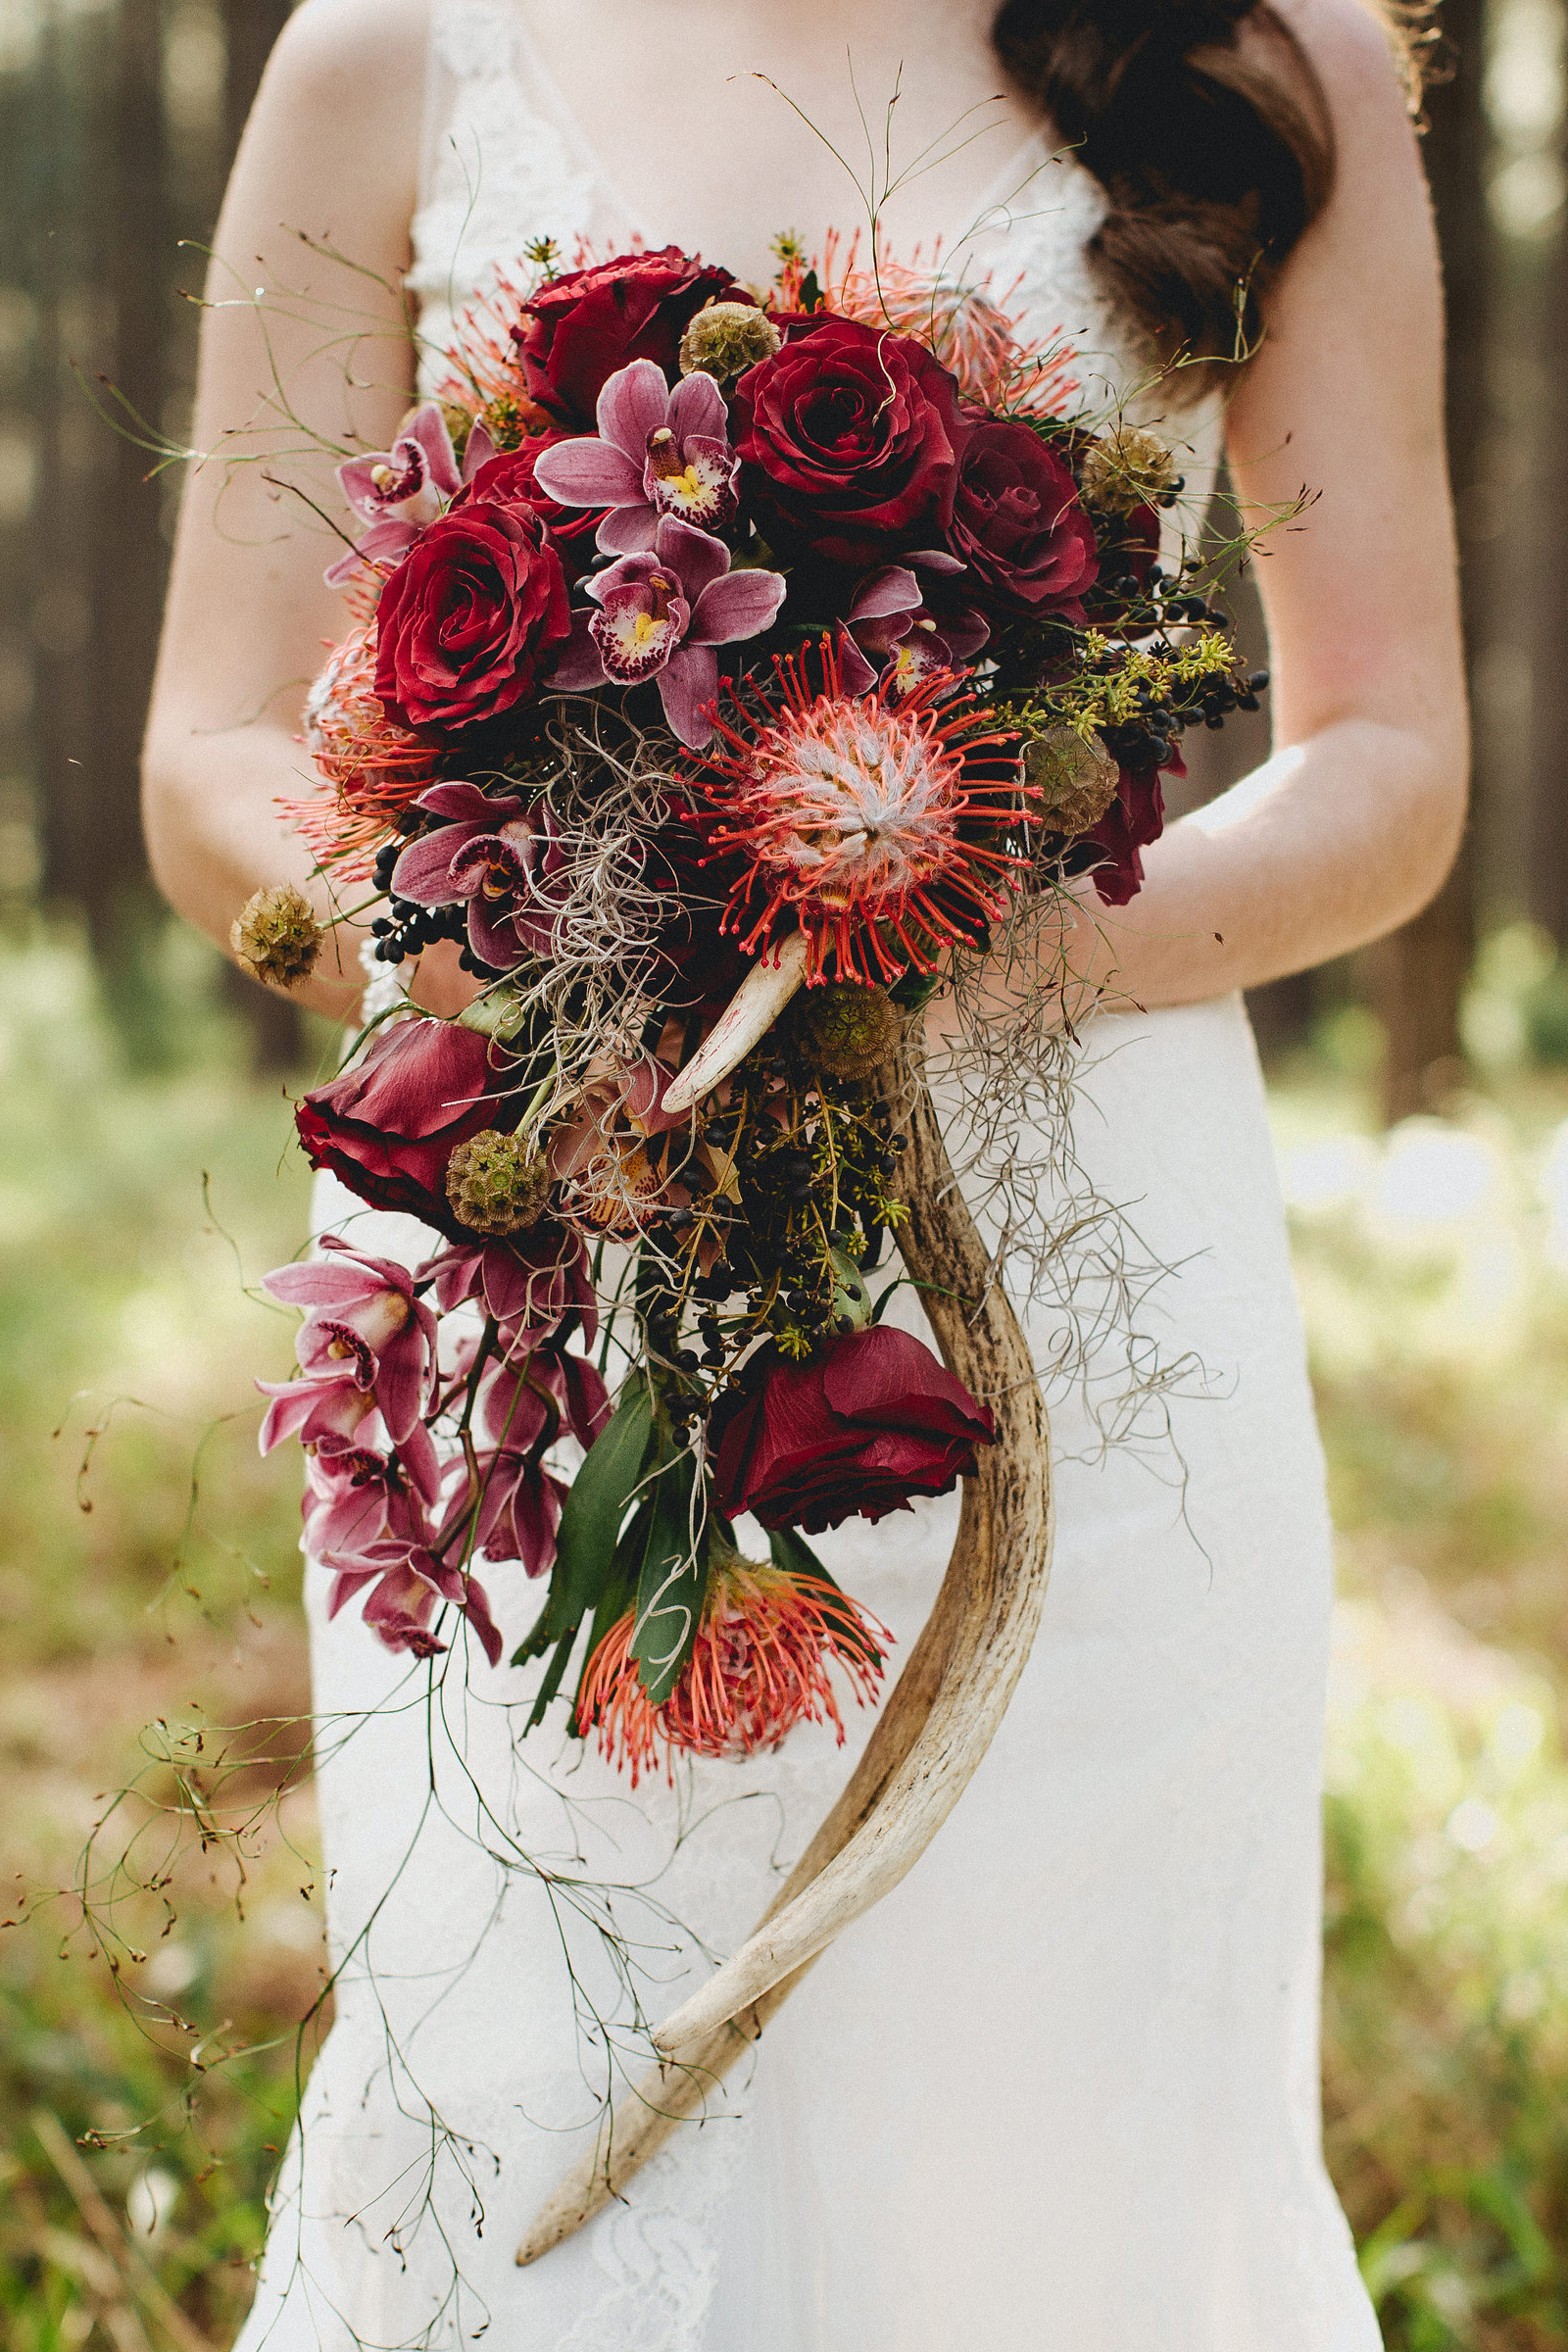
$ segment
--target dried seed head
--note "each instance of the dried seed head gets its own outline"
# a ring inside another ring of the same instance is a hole
[[[682,376],[704,370],[721,384],[778,351],[780,335],[762,311],[752,305],[729,301],[713,301],[697,314],[686,328],[678,353]]]
[[[264,984],[288,990],[308,977],[317,963],[325,935],[307,897],[294,884],[283,884],[256,892],[230,927],[230,944],[235,956]]]
[[[1073,837],[1090,830],[1103,817],[1115,797],[1119,780],[1119,767],[1098,737],[1087,739],[1063,724],[1028,741],[1024,756],[1026,778],[1041,796],[1035,806],[1041,825],[1050,834]]]
[[[854,983],[831,983],[807,992],[796,1000],[799,1037],[808,1058],[826,1075],[852,1080],[868,1078],[887,1063],[895,1045],[899,1020],[886,989]]]
[[[1154,502],[1173,490],[1178,472],[1171,452],[1154,434],[1129,426],[1121,426],[1095,442],[1084,462],[1080,478],[1085,505],[1110,513],[1130,514],[1136,507]]]
[[[534,1226],[545,1210],[551,1187],[551,1173],[545,1157],[526,1138],[486,1129],[454,1150],[448,1167],[445,1192],[456,1215],[472,1232],[495,1236],[514,1234]]]

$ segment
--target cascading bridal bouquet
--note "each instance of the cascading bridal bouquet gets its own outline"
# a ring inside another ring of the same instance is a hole
[[[842,1721],[830,1668],[863,1703],[879,1687],[886,1635],[830,1578],[807,1538],[953,1489],[997,1445],[1004,1371],[969,1345],[972,1384],[886,1320],[869,1283],[891,1239],[931,1296],[967,1298],[974,1265],[938,1267],[918,1226],[941,1149],[906,1048],[927,1001],[1027,921],[1057,940],[1087,887],[1112,906],[1134,895],[1184,728],[1257,700],[1191,568],[1159,564],[1159,515],[1181,490],[1171,452],[1150,432],[1071,415],[1067,354],[1026,343],[993,295],[832,242],[814,267],[787,241],[767,299],[671,246],[560,270],[546,245],[463,324],[448,378],[385,452],[339,468],[361,535],[332,568],[354,618],[308,699],[307,739],[326,788],[290,808],[339,905],[361,885],[384,971],[456,941],[477,994],[455,1020],[421,1015],[393,988],[339,1075],[297,1107],[304,1150],[370,1207],[411,1212],[441,1244],[413,1267],[328,1236],[318,1258],[268,1278],[274,1297],[303,1308],[297,1377],[271,1388],[262,1446],[298,1436],[307,1450],[306,1547],[391,1648],[435,1656],[463,1617],[494,1665],[504,1652],[485,1583],[512,1563],[547,1590],[514,1663],[544,1659],[529,1728],[564,1694],[572,1728],[631,1770],[775,1743],[801,1719]],[[309,972],[324,935],[301,892],[260,892],[235,927],[236,952],[269,982]],[[747,1513],[768,1533],[768,1558],[743,1558],[734,1523]]]

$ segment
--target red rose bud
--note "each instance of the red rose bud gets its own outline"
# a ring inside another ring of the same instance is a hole
[[[672,244],[660,250],[623,256],[554,278],[529,300],[514,332],[529,391],[539,404],[578,430],[591,426],[600,391],[610,377],[637,358],[651,359],[673,381],[678,371],[681,341],[689,322],[710,300],[750,303],[754,300],[723,269],[707,267]]]
[[[1097,536],[1078,496],[1071,470],[1038,434],[1023,424],[988,420],[975,425],[961,453],[949,545],[970,569],[963,590],[987,607],[1031,619],[1055,615],[1078,626],[1085,620],[1082,598],[1098,577]]]
[[[828,316],[791,323],[784,348],[741,376],[735,391],[736,440],[765,537],[779,536],[842,564],[885,564],[895,552],[940,546],[952,521],[958,451],[965,435],[956,380],[923,344],[853,320]]]
[[[976,1445],[993,1443],[995,1420],[918,1339],[898,1329],[881,1326],[841,1339],[821,1355],[799,1365],[771,1359],[755,1387],[717,1410],[710,1437],[715,1454],[718,1502],[728,1516],[748,1510],[767,1528],[801,1528],[812,1534],[858,1514],[873,1521],[907,1504],[912,1494],[940,1495],[976,1469]]]
[[[452,1153],[476,1134],[504,1123],[495,1090],[502,1081],[491,1067],[485,1039],[454,1023],[425,1019],[392,1025],[376,1033],[360,1061],[333,1081],[307,1094],[296,1107],[296,1126],[311,1165],[329,1169],[352,1192],[374,1207],[406,1211],[454,1238],[466,1236],[449,1200],[445,1184]]]
[[[473,502],[454,511],[428,528],[384,586],[378,608],[375,687],[389,717],[408,727],[464,728],[503,714],[533,692],[552,653],[570,633],[566,587],[561,560],[547,539],[543,518],[532,507]]]

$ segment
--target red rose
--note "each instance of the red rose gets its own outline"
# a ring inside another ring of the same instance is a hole
[[[822,1355],[798,1365],[770,1358],[735,1401],[719,1408],[712,1431],[719,1505],[729,1516],[748,1510],[768,1528],[799,1527],[812,1534],[857,1514],[873,1520],[907,1504],[910,1494],[940,1494],[976,1468],[975,1447],[994,1439],[994,1420],[919,1340],[894,1327],[876,1327],[839,1340]]]
[[[532,507],[542,516],[568,579],[575,581],[592,568],[595,556],[595,534],[604,510],[562,507],[537,487],[533,470],[537,460],[546,450],[577,436],[554,429],[525,438],[516,449],[493,457],[480,466],[452,500],[453,513],[470,504],[491,504],[503,507],[520,504]]]
[[[375,1035],[360,1061],[333,1081],[307,1094],[296,1108],[296,1129],[313,1167],[330,1169],[353,1193],[375,1207],[406,1211],[452,1237],[470,1238],[455,1218],[444,1188],[448,1163],[458,1146],[485,1128],[507,1125],[506,1105],[493,1091],[497,1083],[484,1038],[452,1022],[423,1019],[388,1025]]]
[[[895,552],[941,545],[952,519],[958,451],[965,434],[955,378],[922,344],[850,319],[827,316],[791,323],[784,347],[741,375],[735,391],[736,442],[764,533],[772,520],[783,536],[844,565],[885,563]]]
[[[531,507],[473,502],[432,523],[386,582],[378,606],[375,690],[391,718],[410,729],[431,726],[457,729],[494,718],[533,692],[550,650],[564,642],[570,627],[565,581],[560,558],[547,541],[543,519]]]
[[[709,267],[672,245],[660,250],[627,255],[554,278],[525,305],[522,322],[514,330],[530,393],[536,401],[579,432],[591,428],[599,394],[608,378],[636,359],[649,358],[674,379],[683,332],[695,314],[712,300],[754,302],[755,298],[722,269]]]
[[[1141,851],[1161,836],[1164,811],[1160,768],[1151,765],[1135,769],[1122,766],[1116,795],[1100,823],[1073,841],[1063,864],[1069,873],[1089,873],[1102,903],[1117,906],[1128,904],[1141,888],[1145,876]],[[1166,763],[1171,772],[1186,773],[1179,754]]]
[[[1097,536],[1080,500],[1071,470],[1034,430],[1003,419],[977,422],[961,450],[949,545],[970,569],[963,589],[983,604],[1029,619],[1054,615],[1080,626],[1084,619],[1082,598],[1098,576]]]

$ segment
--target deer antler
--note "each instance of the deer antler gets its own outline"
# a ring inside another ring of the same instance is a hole
[[[572,2233],[614,2197],[681,2121],[695,2115],[826,1945],[905,1876],[956,1803],[1002,1720],[1035,1637],[1049,1573],[1053,1533],[1048,1422],[1027,1344],[956,1183],[922,1076],[900,1064],[890,1082],[890,1098],[901,1105],[914,1093],[898,1184],[910,1212],[898,1237],[950,1370],[993,1405],[998,1435],[964,1488],[955,1548],[937,1600],[850,1782],[750,1941],[653,2036],[660,2050],[680,2051],[615,2105],[607,2132],[537,2216],[515,2258],[529,2264]]]

